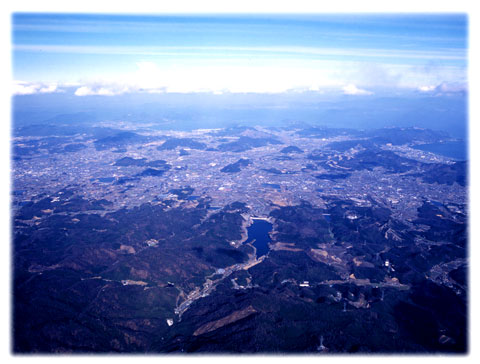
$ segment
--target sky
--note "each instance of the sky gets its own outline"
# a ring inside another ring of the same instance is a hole
[[[426,93],[459,91],[467,89],[467,16],[460,14],[390,14],[246,15],[180,15],[162,16],[79,14],[13,13],[12,18],[12,38],[13,94],[27,94],[61,92],[71,88],[76,96],[99,95],[109,96],[137,92],[160,93],[170,92],[175,93],[207,92],[216,93],[274,93],[311,91],[322,93],[334,90],[347,95],[373,95],[385,90],[415,90]]]

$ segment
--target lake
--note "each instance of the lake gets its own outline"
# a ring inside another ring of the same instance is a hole
[[[467,146],[466,142],[462,141],[448,141],[450,142],[434,143],[428,144],[418,145],[413,148],[425,151],[430,152],[451,158],[460,161],[464,161],[468,159],[467,152]]]
[[[268,253],[269,249],[268,245],[271,241],[269,233],[272,229],[272,224],[266,221],[262,220],[254,220],[252,224],[247,229],[248,234],[248,238],[247,243],[254,241],[252,246],[255,246],[256,250],[257,259],[262,256]]]

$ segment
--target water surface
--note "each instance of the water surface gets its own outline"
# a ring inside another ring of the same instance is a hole
[[[269,233],[272,229],[272,224],[266,221],[262,220],[254,220],[253,224],[247,228],[248,236],[247,244],[253,241],[253,247],[255,245],[257,258],[267,254],[270,249],[268,245],[271,241]]]
[[[441,142],[428,144],[418,145],[414,147],[416,149],[434,153],[460,161],[465,161],[468,159],[467,154],[467,144],[463,141],[450,141],[448,142]]]

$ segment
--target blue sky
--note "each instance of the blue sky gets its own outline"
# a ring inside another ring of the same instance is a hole
[[[465,89],[467,82],[467,17],[460,14],[401,14],[367,15],[363,14],[311,15],[218,15],[145,16],[77,14],[33,14],[20,13],[12,15],[12,34],[14,93],[19,94],[59,92],[72,87],[77,96],[97,94],[106,96],[132,92],[250,92],[271,93],[312,91],[321,93],[333,90],[352,95],[373,95],[384,89],[396,90],[411,89],[423,92],[454,91]]]

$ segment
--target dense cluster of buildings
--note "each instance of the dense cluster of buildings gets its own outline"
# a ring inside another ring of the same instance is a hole
[[[212,198],[212,206],[220,207],[238,200],[247,203],[255,216],[266,216],[274,206],[297,204],[303,200],[320,207],[324,205],[324,197],[333,195],[368,204],[367,196],[389,207],[400,217],[406,220],[414,218],[417,208],[425,198],[446,203],[465,202],[466,191],[456,185],[425,184],[418,178],[384,172],[382,167],[351,172],[348,177],[337,179],[318,179],[318,175],[324,172],[321,167],[311,169],[305,168],[313,163],[307,156],[314,151],[322,150],[329,142],[347,140],[348,136],[329,138],[310,138],[300,137],[292,132],[270,132],[284,144],[272,144],[239,152],[219,151],[214,150],[220,140],[236,139],[232,137],[216,137],[210,130],[176,133],[176,137],[192,138],[205,144],[210,148],[204,149],[177,148],[172,150],[157,150],[165,139],[145,144],[132,144],[125,147],[126,151],[121,153],[114,149],[106,150],[96,150],[92,140],[84,141],[86,148],[73,153],[60,153],[50,154],[46,152],[13,161],[13,208],[17,208],[26,201],[40,199],[67,187],[75,188],[75,193],[87,199],[105,199],[113,203],[109,210],[140,205],[144,203],[178,198],[169,191],[189,185],[195,190],[190,198],[194,204],[196,198],[206,195]],[[149,161],[164,160],[172,167],[160,176],[140,176],[145,166],[117,166],[114,162],[126,156],[137,159],[144,158]],[[386,144],[384,148],[412,159],[440,163],[453,163],[447,158],[405,146],[394,146]],[[226,173],[219,171],[224,167],[242,158],[252,162],[236,173]],[[350,158],[356,153],[355,149],[334,154],[335,159]],[[301,149],[303,153],[281,153],[282,149],[291,144]],[[24,142],[20,137],[14,143]]]

